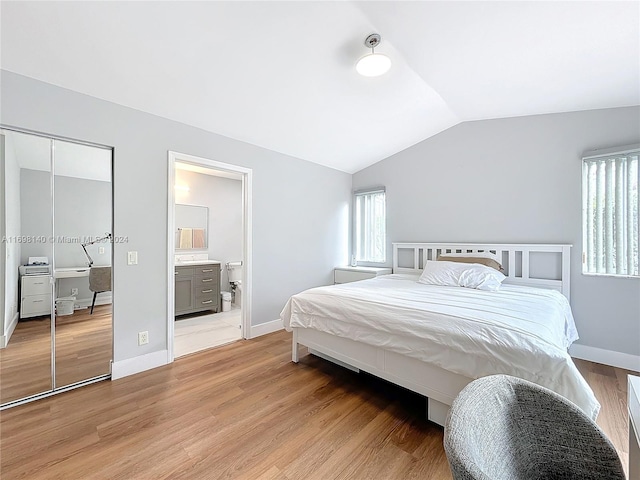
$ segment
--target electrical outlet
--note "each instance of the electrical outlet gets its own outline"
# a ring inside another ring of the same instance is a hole
[[[148,331],[138,332],[138,344],[139,346],[144,345],[149,343]]]
[[[71,291],[71,296],[77,296],[78,294],[78,288],[72,288]]]
[[[99,247],[98,249],[98,253],[100,254],[104,254],[105,252],[105,248],[103,247]]]

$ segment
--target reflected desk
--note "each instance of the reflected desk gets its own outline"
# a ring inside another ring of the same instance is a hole
[[[55,288],[56,298],[60,298],[59,295],[59,280],[67,278],[75,278],[88,277],[90,272],[90,267],[86,266],[82,266],[80,267],[69,267],[55,268],[54,270]]]
[[[50,274],[43,274],[31,275],[27,274],[20,277],[20,319],[46,315],[50,315],[52,306],[55,301],[55,296],[52,302]],[[55,293],[58,294],[58,280],[62,278],[68,278],[89,277],[90,267],[79,267],[55,268],[53,277],[55,281]]]
[[[62,268],[56,268],[54,271],[54,278],[57,280],[61,278],[73,278],[89,276],[90,267],[64,267]]]

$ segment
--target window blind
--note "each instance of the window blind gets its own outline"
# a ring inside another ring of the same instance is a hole
[[[583,163],[583,273],[638,276],[638,243],[639,239],[638,226],[638,185],[639,181],[638,161],[640,150],[634,150],[606,155],[585,157]]]
[[[356,260],[359,262],[371,262],[382,263],[386,261],[386,215],[385,190],[382,186],[378,188],[354,192],[355,200],[355,240]]]

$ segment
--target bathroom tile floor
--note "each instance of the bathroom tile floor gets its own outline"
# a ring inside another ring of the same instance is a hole
[[[175,358],[236,341],[242,339],[242,333],[240,328],[241,320],[241,309],[233,305],[230,311],[213,314],[183,317],[175,321],[174,344],[174,354]]]

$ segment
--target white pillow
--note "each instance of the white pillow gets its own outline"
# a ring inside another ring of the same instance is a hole
[[[444,261],[427,261],[418,282],[423,284],[447,286],[458,286],[483,290],[496,291],[499,289],[502,281],[507,277],[493,268],[478,264],[472,264]]]

